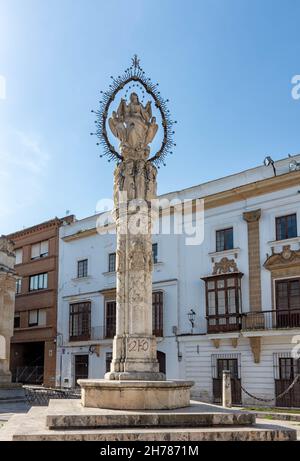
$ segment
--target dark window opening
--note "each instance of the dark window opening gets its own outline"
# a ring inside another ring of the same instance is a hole
[[[161,291],[157,291],[152,293],[152,304],[153,326],[153,335],[157,336],[158,337],[162,337],[163,335],[163,292]]]
[[[108,271],[111,272],[115,272],[116,270],[116,253],[110,253],[109,256],[109,266]]]
[[[88,276],[88,260],[86,259],[79,261],[78,262],[77,277],[79,278],[83,278]]]
[[[91,302],[83,302],[81,303],[71,304],[70,306],[69,331],[70,341],[77,341],[88,340],[90,339],[91,325]]]
[[[296,214],[292,214],[290,215],[278,217],[276,219],[276,240],[283,240],[291,238],[297,237],[297,216]]]
[[[105,337],[108,338],[113,338],[116,332],[116,301],[107,301],[106,304],[106,310],[105,317],[106,321],[105,328]]]
[[[219,230],[216,233],[216,251],[218,252],[228,250],[230,250],[234,248],[233,241],[233,228],[229,228],[225,229]]]
[[[155,265],[158,261],[158,245],[159,244],[156,243],[152,244],[152,254],[153,262]]]
[[[20,314],[15,314],[14,319],[14,327],[15,329],[20,328]]]

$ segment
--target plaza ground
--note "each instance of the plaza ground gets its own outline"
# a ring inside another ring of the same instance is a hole
[[[11,436],[9,432],[5,431],[5,427],[7,422],[13,415],[20,414],[24,414],[28,412],[31,407],[27,403],[20,402],[16,403],[0,403],[0,441],[9,441]],[[256,424],[272,425],[276,425],[293,429],[297,430],[297,440],[300,441],[300,417],[299,412],[295,412],[299,418],[299,421],[286,421],[274,419],[273,415],[269,416],[265,416],[262,418],[257,417]],[[269,412],[272,413],[276,411],[274,410]],[[258,408],[255,411],[257,412]],[[44,407],[40,407],[41,409]]]

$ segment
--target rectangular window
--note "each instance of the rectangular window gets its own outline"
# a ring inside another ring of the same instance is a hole
[[[152,309],[153,321],[152,319],[153,325],[153,335],[157,336],[158,337],[163,337],[163,293],[162,291],[152,292]]]
[[[49,248],[48,239],[47,241],[43,241],[36,244],[32,245],[31,250],[31,258],[32,260],[42,258],[48,256],[48,246]]]
[[[292,214],[290,215],[278,217],[276,219],[276,240],[283,240],[291,238],[297,237],[297,216],[296,214]]]
[[[106,371],[107,373],[110,372],[110,367],[112,359],[112,352],[107,352],[106,355]]]
[[[15,260],[15,264],[20,264],[22,263],[23,253],[23,252],[22,248],[15,250],[16,259]]]
[[[49,288],[48,287],[48,274],[46,273],[42,273],[44,274],[41,274],[30,276],[29,290],[32,291],[40,290]]]
[[[285,280],[276,281],[276,308],[279,310],[291,310],[296,309],[300,311],[300,279],[289,279]]]
[[[20,314],[18,313],[16,313],[14,317],[14,327],[15,329],[20,328]]]
[[[77,270],[77,277],[79,278],[83,278],[88,276],[88,261],[89,260],[86,259],[78,261]]]
[[[83,302],[70,305],[69,328],[69,333],[70,341],[77,341],[88,340],[90,339],[91,323],[91,302]]]
[[[158,261],[158,245],[159,244],[156,243],[152,244],[152,254],[153,262],[155,265]]]
[[[28,326],[30,327],[37,326],[38,324],[38,310],[30,310],[28,314]]]
[[[109,264],[108,271],[111,272],[115,272],[116,268],[116,253],[110,253],[109,256]]]
[[[20,294],[21,293],[22,283],[22,279],[17,279],[16,282],[16,294]]]
[[[292,358],[281,358],[283,357],[279,358],[279,379],[286,380],[294,379],[294,374],[295,376],[294,369],[294,359]]]
[[[239,273],[234,275],[226,276],[210,277],[205,279],[206,283],[206,304],[207,312],[208,332],[228,331],[239,330],[240,326],[241,298],[241,278],[242,274]]]
[[[218,252],[228,250],[230,250],[234,248],[233,241],[233,228],[226,228],[228,229],[223,229],[216,231],[216,251]]]
[[[113,338],[116,332],[116,301],[108,301],[106,302],[105,323],[105,337],[108,338]]]

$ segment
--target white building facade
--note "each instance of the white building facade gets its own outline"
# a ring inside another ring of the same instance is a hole
[[[161,197],[175,202],[185,200],[192,204],[184,218],[194,225],[204,226],[204,240],[195,244],[188,244],[187,234],[178,232],[165,233],[160,229],[164,223],[176,221],[177,211],[165,209],[160,216],[159,232],[153,235],[154,270],[153,275],[153,330],[158,339],[158,354],[161,370],[165,371],[168,379],[176,378],[194,380],[193,396],[204,401],[220,402],[222,369],[230,369],[232,373],[233,401],[237,404],[259,404],[256,400],[241,390],[241,386],[251,394],[269,401],[263,404],[275,405],[276,396],[286,389],[300,370],[296,349],[300,331],[300,170],[290,168],[291,159],[284,159],[275,163],[276,177],[271,166],[263,166]],[[115,324],[115,256],[116,236],[112,233],[113,224],[96,228],[99,215],[95,215],[60,228],[57,342],[57,386],[74,387],[78,378],[103,378],[110,362]],[[298,382],[287,395],[277,400],[276,404],[283,406],[300,406],[300,385]],[[195,212],[196,198],[204,201],[204,221]],[[300,155],[292,160],[300,161]]]

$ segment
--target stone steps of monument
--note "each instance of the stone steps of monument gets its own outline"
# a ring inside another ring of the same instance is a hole
[[[140,440],[145,441],[163,441],[167,442],[178,441],[289,441],[296,440],[296,431],[287,427],[277,426],[273,424],[254,424],[250,426],[236,426],[200,428],[129,428],[103,429],[81,428],[75,429],[51,430],[46,427],[46,423],[47,407],[34,407],[25,415],[15,415],[5,424],[4,428],[0,429],[0,441],[8,440],[21,441],[136,441]]]
[[[255,423],[255,415],[244,411],[230,410],[212,405],[192,401],[190,406],[185,408],[169,410],[157,410],[137,411],[113,410],[93,408],[86,408],[82,406],[80,400],[51,400],[47,411],[46,420],[46,426],[51,429],[80,428],[106,428],[167,427],[206,427],[229,426],[248,426]]]

